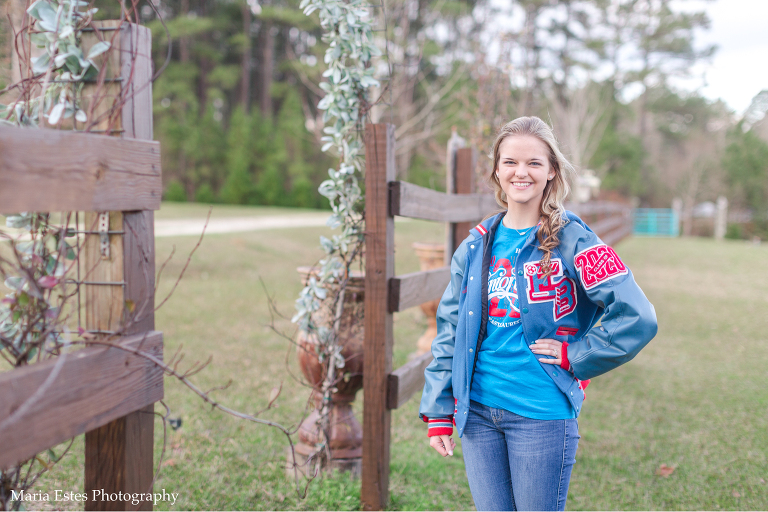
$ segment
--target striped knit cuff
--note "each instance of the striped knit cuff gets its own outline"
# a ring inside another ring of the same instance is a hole
[[[453,427],[452,418],[448,417],[446,418],[439,418],[429,419],[428,424],[428,437],[436,436],[441,435],[452,435],[453,431]]]
[[[572,371],[571,368],[567,353],[568,343],[564,342],[561,347],[561,362],[560,366],[564,369],[568,371]]]

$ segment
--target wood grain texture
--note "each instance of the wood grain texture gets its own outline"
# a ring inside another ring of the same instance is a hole
[[[89,442],[85,444],[85,464],[90,470],[87,479],[86,489],[90,499],[85,504],[85,510],[153,510],[153,502],[141,502],[137,507],[125,501],[93,499],[93,490],[101,490],[109,494],[118,492],[129,493],[146,493],[152,491],[152,475],[150,471],[148,481],[146,476],[147,466],[146,461],[153,462],[154,422],[154,405],[150,404],[138,410],[134,411],[88,433]],[[124,448],[131,447],[130,451]]]
[[[122,125],[125,131],[124,137],[146,140],[153,140],[152,105],[152,81],[153,67],[151,57],[151,31],[148,27],[131,24],[125,26],[120,35],[121,43],[120,59],[121,63],[121,75],[124,80],[123,89],[125,100],[122,111]]]
[[[81,98],[82,108],[88,115],[88,124],[95,122],[91,129],[103,131],[108,130],[118,133],[122,130],[122,125],[119,104],[121,100],[123,88],[121,82],[109,81],[122,78],[120,65],[121,43],[120,31],[107,30],[100,32],[84,32],[83,37],[83,49],[85,53],[96,43],[102,40],[111,43],[111,49],[96,58],[96,63],[103,72],[105,80],[103,84],[93,83],[85,84]],[[98,20],[93,22],[93,28],[113,29],[121,25],[121,20]],[[81,130],[86,129],[82,123],[74,123],[75,128]],[[69,128],[66,124],[63,128]]]
[[[475,183],[474,169],[476,162],[476,151],[472,148],[461,148],[456,151],[455,190],[449,191],[458,194],[471,194],[475,192],[474,182]],[[449,225],[451,230],[449,237],[446,258],[450,258],[456,250],[461,242],[468,236],[469,230],[478,224],[485,215],[464,222],[452,223]],[[447,264],[451,264],[448,259]]]
[[[619,203],[607,201],[591,201],[586,203],[566,203],[565,208],[572,211],[581,217],[592,215],[599,215],[617,213],[623,212],[631,207],[627,205]]]
[[[126,311],[126,333],[130,334],[154,330],[155,326],[154,317],[155,267],[154,220],[154,212],[145,210],[137,212],[123,212],[124,250],[124,264],[125,300],[129,302],[130,307]]]
[[[85,487],[90,496],[92,490],[103,489],[108,493],[144,493],[152,491],[153,468],[154,406],[148,403],[142,410],[135,410],[116,420],[86,434]],[[122,211],[120,229],[124,232],[122,253],[123,264],[118,271],[125,285],[121,302],[122,325],[127,333],[140,332],[154,328],[154,285],[155,281],[153,213],[149,211]],[[145,27],[125,23],[118,37],[120,50],[119,55],[123,102],[119,118],[124,130],[123,139],[151,139],[153,134],[151,83],[152,74],[151,49],[151,32]],[[126,502],[104,501],[88,501],[85,510],[122,510],[135,507]],[[154,208],[140,206],[120,207],[121,210],[150,210]],[[141,502],[138,510],[153,510],[152,502]],[[159,162],[155,170],[160,175]]]
[[[427,352],[410,361],[390,374],[388,378],[388,389],[387,406],[391,409],[396,409],[403,405],[417,392],[423,389],[425,381],[424,374],[424,370],[433,358],[431,353]]]
[[[361,500],[364,510],[383,510],[387,507],[389,477],[391,416],[387,404],[388,376],[392,368],[392,349],[393,345],[392,316],[388,309],[388,281],[394,274],[394,219],[388,208],[388,183],[395,179],[395,149],[394,126],[387,124],[368,124],[365,131],[366,187],[366,214],[365,324],[364,361],[363,447]]]
[[[450,267],[448,266],[432,270],[416,272],[395,277],[390,280],[389,291],[389,312],[399,312],[407,309],[441,297],[450,280]]]
[[[106,136],[45,129],[37,130],[0,126],[0,213],[11,213],[21,211],[51,212],[56,211],[89,211],[159,209],[162,191],[159,143],[151,141],[123,140]]]
[[[457,223],[462,222],[470,222],[484,217],[498,208],[493,196],[488,194],[476,194],[454,195],[436,191],[405,182],[393,181],[390,185],[390,210],[393,215],[436,221]]]
[[[616,214],[605,218],[591,224],[590,228],[601,238],[616,229],[627,224],[629,217],[622,214]]]
[[[93,347],[71,353],[58,366],[58,373],[49,383],[39,399],[32,401],[22,414],[0,430],[2,445],[0,452],[0,469],[8,467],[37,453],[82,433],[99,427],[115,419],[153,403],[163,398],[163,372],[159,367],[145,358],[117,348],[103,348]],[[57,366],[57,358],[0,374],[0,423],[21,407],[46,381]],[[120,343],[135,348],[141,346],[142,351],[162,360],[162,333],[151,332],[126,338]]]
[[[83,281],[107,283],[118,283],[114,285],[81,285],[81,294],[85,299],[85,328],[89,330],[113,332],[122,327],[125,302],[123,285],[124,279],[124,237],[119,234],[109,235],[110,249],[108,258],[102,258],[100,236],[96,234],[86,234],[84,239],[81,274]],[[123,231],[123,217],[122,212],[109,212],[109,231]],[[87,231],[98,231],[98,213],[88,211],[85,215],[84,225]]]

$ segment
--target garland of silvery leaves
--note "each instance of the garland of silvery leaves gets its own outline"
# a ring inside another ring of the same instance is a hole
[[[87,57],[82,50],[82,31],[91,21],[98,8],[80,10],[89,6],[89,2],[81,0],[38,0],[26,11],[34,21],[34,30],[29,31],[30,41],[37,47],[45,50],[40,56],[31,59],[32,71],[37,77],[43,77],[41,94],[27,101],[18,101],[11,105],[0,105],[0,123],[31,127],[41,125],[44,117],[50,125],[58,125],[62,120],[74,116],[77,121],[83,123],[87,122],[87,116],[77,103],[85,81],[96,80],[99,70],[93,59],[110,49],[110,42],[99,41],[91,47]]]
[[[24,127],[39,127],[46,118],[50,125],[57,125],[64,119],[73,117],[80,123],[87,122],[87,116],[78,103],[85,81],[95,81],[100,70],[93,60],[111,47],[109,42],[98,42],[92,46],[87,56],[81,51],[82,32],[98,9],[81,10],[90,4],[82,0],[38,0],[26,10],[33,22],[29,35],[31,42],[37,47],[45,50],[41,55],[31,60],[33,77],[43,79],[40,94],[31,98],[21,99],[10,105],[0,104],[0,124]],[[17,365],[30,362],[42,352],[56,352],[62,337],[45,325],[57,319],[60,313],[52,292],[66,273],[68,262],[75,259],[74,248],[64,239],[75,235],[49,223],[50,214],[23,213],[6,216],[6,226],[29,233],[30,241],[14,243],[19,257],[19,276],[6,276],[4,284],[12,291],[0,301],[0,335],[3,339],[0,350],[7,349]]]
[[[329,178],[320,185],[319,192],[329,199],[333,212],[327,222],[328,227],[341,230],[330,238],[320,236],[320,243],[327,256],[319,262],[320,267],[316,274],[310,276],[307,284],[296,301],[296,312],[292,319],[303,332],[316,334],[319,345],[317,352],[321,361],[331,357],[336,363],[329,366],[332,381],[332,368],[342,368],[345,363],[337,338],[340,315],[344,298],[344,289],[352,263],[361,257],[364,240],[364,209],[362,192],[358,182],[363,171],[362,146],[362,127],[367,103],[367,89],[380,83],[373,77],[375,70],[371,65],[371,58],[382,55],[372,38],[373,25],[369,11],[371,7],[365,0],[303,0],[300,6],[307,16],[318,10],[324,40],[329,45],[324,57],[327,68],[323,75],[328,80],[319,85],[326,93],[317,108],[324,111],[323,120],[325,124],[322,151],[334,150],[341,160],[338,169],[328,169]],[[314,322],[313,314],[319,311],[323,301],[327,296],[329,286],[340,287],[335,321],[332,326]]]

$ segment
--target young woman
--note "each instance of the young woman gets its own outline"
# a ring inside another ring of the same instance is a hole
[[[657,333],[655,311],[615,251],[601,241],[576,215],[563,209],[574,169],[560,151],[551,128],[537,117],[521,117],[503,126],[493,146],[493,170],[489,178],[502,211],[473,228],[452,257],[451,280],[441,300],[437,313],[438,334],[431,345],[434,359],[425,370],[425,384],[419,416],[429,424],[430,445],[443,456],[452,455],[455,444],[451,437],[454,424],[463,440],[463,454],[471,492],[478,510],[564,510],[579,437],[577,420],[588,380],[631,360]]]

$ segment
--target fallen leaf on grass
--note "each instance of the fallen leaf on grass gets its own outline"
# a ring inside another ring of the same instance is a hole
[[[171,467],[175,466],[176,462],[175,459],[170,458],[170,459],[165,460],[162,464],[163,467]]]
[[[765,479],[761,478],[760,477],[760,482],[761,484],[765,484],[766,483]]]
[[[668,466],[665,464],[661,464],[657,470],[656,469],[656,474],[657,476],[661,476],[665,478],[669,477],[675,470],[677,468],[674,466]]]
[[[732,491],[732,496],[736,498],[742,497],[741,496],[741,494],[737,491],[733,490],[735,491]]]

